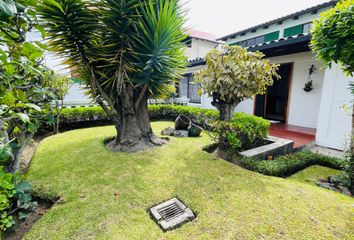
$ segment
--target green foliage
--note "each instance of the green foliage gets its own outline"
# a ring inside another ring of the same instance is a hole
[[[216,142],[221,142],[223,149],[228,149],[230,148],[234,150],[239,151],[247,149],[252,146],[256,145],[265,141],[268,135],[268,132],[270,125],[269,121],[259,117],[250,115],[243,113],[239,112],[234,114],[234,115],[230,121],[218,121],[213,124],[213,137]]]
[[[267,87],[273,85],[273,79],[280,76],[276,73],[279,66],[270,64],[268,59],[263,59],[264,54],[260,52],[249,52],[245,49],[239,46],[228,46],[221,49],[214,49],[209,52],[206,57],[206,68],[201,70],[195,74],[196,81],[200,82],[202,90],[216,101],[219,102],[225,102],[229,104],[237,103],[237,104],[244,100],[252,97],[258,94],[264,94]]]
[[[267,175],[281,177],[286,177],[291,175],[310,166],[315,165],[319,165],[336,169],[342,169],[345,160],[314,153],[307,151],[303,151],[292,154],[277,157],[273,160],[265,160],[250,158],[242,158],[238,160],[240,164],[247,169],[261,173]]]
[[[183,12],[177,0],[150,0],[146,1],[134,0],[125,1],[105,0],[98,1],[76,0],[44,0],[38,9],[44,20],[43,24],[49,29],[48,33],[52,49],[67,59],[66,63],[78,71],[82,79],[86,80],[90,93],[95,97],[102,97],[110,107],[114,109],[114,102],[127,93],[124,89],[132,83],[136,88],[136,97],[145,92],[150,95],[158,95],[169,85],[179,78],[181,69],[185,66],[184,48],[181,42],[185,37],[183,25],[185,21]]]
[[[330,67],[332,62],[339,63],[348,75],[353,75],[354,71],[354,28],[353,30],[354,22],[354,0],[342,0],[333,8],[321,14],[320,18],[314,21],[314,26],[312,30],[312,38],[311,42],[313,53]]]
[[[29,211],[32,211],[37,205],[37,203],[32,201],[32,198],[30,194],[31,186],[26,182],[22,181],[22,178],[18,174],[14,174],[6,173],[1,166],[0,169],[0,228],[0,232],[9,229],[16,223],[16,219],[23,219],[27,217]]]
[[[36,28],[40,30],[33,7],[37,1],[25,0],[13,1],[9,1],[0,1],[0,14],[7,17],[0,18],[0,126],[0,146],[3,146],[0,161],[2,163],[9,159],[12,170],[16,171],[20,163],[21,151],[26,144],[31,140],[35,132],[42,123],[49,120],[50,112],[50,102],[56,98],[56,94],[53,90],[53,86],[48,76],[50,73],[43,63],[43,56],[46,46],[40,42],[27,40],[27,34]],[[15,10],[7,6],[11,3],[15,4]],[[13,14],[9,14],[9,10],[13,11]],[[11,147],[11,155],[8,148]]]
[[[210,128],[212,122],[218,120],[218,112],[215,110],[205,109],[194,107],[174,105],[148,105],[149,115],[152,120],[167,120],[174,121],[181,113],[187,116],[195,123],[201,125],[206,128]],[[104,110],[100,107],[79,107],[77,108],[67,108],[63,109],[60,117],[60,121],[62,125],[69,126],[74,123],[82,123],[87,121],[102,120],[107,120],[109,119]]]

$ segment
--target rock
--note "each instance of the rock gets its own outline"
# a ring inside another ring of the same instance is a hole
[[[189,136],[192,137],[199,137],[200,135],[203,130],[203,128],[201,128],[201,127],[197,125],[192,123],[188,128]]]
[[[174,136],[177,137],[188,137],[188,133],[189,135],[188,131],[184,130],[177,130],[175,131],[174,132]]]
[[[161,131],[161,135],[165,135],[170,136],[174,135],[174,133],[175,129],[171,127],[169,127]]]

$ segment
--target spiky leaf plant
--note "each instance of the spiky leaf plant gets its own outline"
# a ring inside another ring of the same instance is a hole
[[[163,140],[156,138],[151,129],[147,108],[147,101],[149,96],[158,94],[169,85],[179,78],[179,74],[185,65],[184,48],[181,42],[186,37],[183,26],[185,22],[185,14],[177,0],[99,0],[95,1],[81,0],[43,0],[38,9],[43,22],[49,33],[49,42],[53,50],[66,59],[66,64],[77,71],[87,84],[90,93],[109,115],[114,123],[117,131],[117,137],[109,145],[113,150],[122,151],[136,151],[163,144]]]

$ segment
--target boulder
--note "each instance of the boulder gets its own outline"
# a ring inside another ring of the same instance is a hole
[[[180,138],[184,137],[188,137],[189,134],[188,131],[184,130],[177,130],[175,131],[174,132],[174,136],[177,137],[182,137]]]
[[[171,127],[167,127],[169,128],[166,128],[161,131],[161,135],[165,135],[170,136],[174,135],[174,133],[175,129]]]

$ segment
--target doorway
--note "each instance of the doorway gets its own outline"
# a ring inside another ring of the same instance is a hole
[[[293,65],[292,63],[287,63],[285,64],[281,64],[279,68],[278,73],[281,77],[281,79],[274,82],[273,86],[268,87],[266,93],[263,95],[257,95],[255,102],[255,115],[263,118],[280,122],[285,123],[287,122],[287,117],[289,97],[290,88]]]

